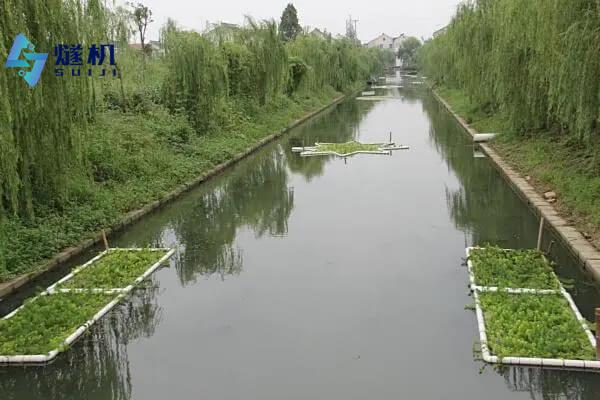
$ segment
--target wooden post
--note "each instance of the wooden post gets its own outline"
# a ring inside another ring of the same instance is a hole
[[[595,311],[596,331],[596,354],[597,360],[600,360],[600,308],[596,308]]]
[[[102,231],[102,237],[105,249],[105,250],[109,250],[109,247],[106,235],[104,229]]]
[[[392,140],[392,133],[390,130],[389,137],[389,141],[391,144]]]
[[[540,222],[538,235],[537,248],[538,251],[541,251],[542,242],[544,225],[544,218],[542,215],[540,218]]]

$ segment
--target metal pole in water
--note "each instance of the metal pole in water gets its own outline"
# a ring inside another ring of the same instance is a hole
[[[392,133],[390,130],[389,137],[389,141],[391,144],[392,140]]]
[[[541,251],[542,242],[544,225],[544,218],[545,217],[541,216],[540,221],[538,236],[537,246],[537,250],[540,251]]]
[[[596,332],[596,354],[597,360],[600,360],[600,308],[596,308],[595,311]]]

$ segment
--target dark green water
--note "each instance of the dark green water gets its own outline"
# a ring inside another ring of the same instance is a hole
[[[473,349],[477,336],[474,313],[463,309],[470,302],[466,271],[462,264],[465,246],[488,242],[510,247],[534,247],[537,239],[537,220],[485,158],[475,158],[473,147],[462,130],[425,90],[411,86],[393,91],[397,99],[374,102],[350,100],[317,117],[215,179],[121,233],[110,243],[115,246],[177,246],[180,252],[169,268],[159,270],[148,284],[110,314],[84,338],[49,367],[0,368],[0,400],[131,399],[594,399],[600,398],[600,374],[521,368],[494,369],[474,359]],[[290,152],[292,146],[320,141],[386,141],[391,130],[395,141],[412,147],[389,156],[361,155],[345,160],[333,158],[303,158]],[[551,250],[561,276],[575,280],[572,293],[587,318],[600,302],[599,291],[582,274],[566,250],[556,243]],[[18,303],[22,296],[1,302],[3,315]],[[48,278],[48,282],[67,272],[65,268]],[[545,247],[554,238],[547,232]]]

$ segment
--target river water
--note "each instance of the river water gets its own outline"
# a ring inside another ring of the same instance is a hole
[[[183,399],[594,399],[600,398],[600,375],[590,373],[546,370],[535,368],[495,368],[476,360],[476,316],[464,306],[471,303],[463,259],[466,245],[491,243],[517,248],[536,245],[538,221],[485,157],[480,157],[461,128],[423,87],[404,80],[405,87],[377,92],[395,97],[379,101],[348,100],[319,115],[207,183],[120,233],[110,242],[114,246],[177,246],[178,256],[71,348],[48,367],[0,368],[0,400],[131,399],[148,400]],[[410,146],[410,150],[396,151],[392,156],[360,155],[348,158],[322,157],[301,158],[290,147],[322,141],[388,141],[390,130],[395,142]],[[600,303],[599,289],[581,273],[575,261],[548,231],[543,246],[555,240],[550,254],[584,315],[592,319],[594,306]],[[5,301],[3,314],[15,305]]]

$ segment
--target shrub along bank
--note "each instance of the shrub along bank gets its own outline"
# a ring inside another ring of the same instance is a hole
[[[119,50],[116,56],[120,78],[66,77],[59,79],[47,70],[36,87],[30,91],[14,70],[0,69],[0,277],[0,282],[37,269],[42,260],[116,222],[125,213],[159,198],[177,186],[225,161],[301,116],[330,102],[333,98],[362,84],[369,75],[378,72],[387,60],[386,53],[361,47],[349,41],[303,35],[284,43],[274,22],[248,22],[245,27],[225,34],[215,31],[205,35],[181,30],[171,21],[162,28],[161,37],[164,54],[146,55],[127,47],[121,14],[97,1],[55,0],[43,6],[34,0],[1,0],[3,29],[0,33],[0,52],[4,57],[16,34],[22,32],[40,49],[50,49],[57,43],[117,43]],[[47,64],[54,64],[51,53]]]
[[[532,183],[542,190],[551,189],[558,193],[558,207],[574,221],[580,229],[595,236],[596,245],[600,245],[600,145],[598,141],[600,130],[599,118],[600,112],[600,66],[597,55],[600,48],[600,3],[586,0],[477,0],[462,4],[445,31],[425,44],[419,54],[419,61],[424,72],[438,91],[465,120],[480,132],[496,132],[504,134],[492,145],[523,173],[532,177]]]

